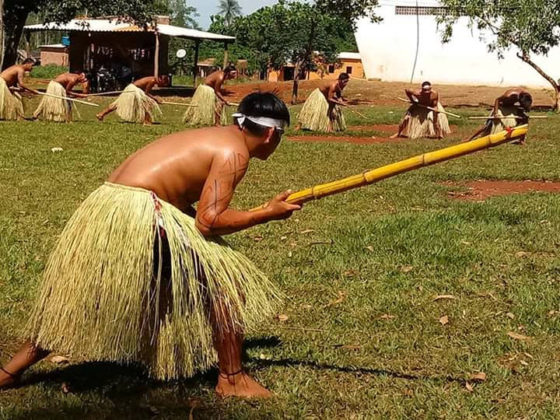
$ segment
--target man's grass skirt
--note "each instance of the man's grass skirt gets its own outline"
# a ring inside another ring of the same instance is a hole
[[[263,319],[273,314],[279,295],[272,283],[245,257],[231,248],[221,239],[208,240],[198,232],[193,218],[144,189],[106,183],[88,197],[69,220],[46,267],[39,297],[31,318],[28,330],[32,341],[43,348],[65,353],[79,358],[145,364],[152,376],[159,379],[169,379],[189,376],[214,364],[217,358],[213,347],[211,317],[225,331],[244,331],[262,323]]]
[[[401,121],[399,125],[405,124],[403,129],[400,135],[413,139],[425,137],[434,137],[439,133],[436,133],[434,121],[434,112],[426,108],[414,105],[412,105],[407,112]],[[442,135],[450,134],[451,132],[448,121],[447,116],[441,112],[446,111],[439,101],[437,108],[440,113],[438,113],[438,120],[441,130]]]
[[[63,99],[67,97],[66,89],[59,83],[53,80],[48,84],[46,93],[58,96],[63,98],[57,98],[50,96],[43,96],[41,101],[38,107],[35,111],[33,115],[36,118],[42,118],[48,121],[63,122],[72,121],[73,106],[71,101]],[[76,114],[80,115],[76,109]]]
[[[148,114],[153,122],[155,113],[161,114],[161,111],[156,101],[151,98],[141,89],[131,83],[123,91],[111,105],[112,106],[116,107],[116,113],[123,121],[134,123],[143,123],[145,120],[145,115]]]
[[[12,93],[7,85],[6,81],[0,76],[0,120],[19,120],[24,118],[24,111],[22,99],[20,95],[16,93]]]
[[[227,125],[227,116],[219,99],[215,93],[214,89],[206,85],[202,84],[197,87],[190,104],[193,106],[187,108],[183,118],[183,121],[189,125],[194,126],[211,126],[215,125],[215,116],[218,111],[220,114],[220,125]]]
[[[507,128],[511,128],[516,126],[520,124],[520,120],[515,117],[524,117],[523,111],[517,106],[506,106],[504,105],[499,107],[497,115],[499,117],[504,117],[506,118],[494,119],[488,119],[489,130],[489,134],[494,134],[503,131]]]
[[[319,88],[316,88],[309,96],[305,102],[298,116],[298,122],[301,126],[301,128],[313,131],[328,131],[329,119],[329,103]],[[335,104],[331,112],[332,122],[332,129],[335,131],[344,131],[346,128],[346,123],[340,106],[336,105]]]

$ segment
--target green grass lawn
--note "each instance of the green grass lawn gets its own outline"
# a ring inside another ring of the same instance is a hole
[[[506,145],[390,179],[374,185],[309,204],[290,220],[263,225],[229,237],[230,241],[268,274],[288,296],[282,312],[288,320],[264,320],[260,328],[247,334],[246,363],[249,370],[277,395],[269,401],[218,400],[213,393],[216,370],[188,380],[166,383],[150,381],[139,368],[74,360],[64,367],[44,360],[25,375],[23,388],[0,392],[0,418],[189,418],[332,418],[560,418],[560,194],[533,193],[496,197],[483,202],[454,201],[447,196],[451,187],[441,182],[481,179],[531,180],[560,180],[560,116],[550,115],[548,120],[535,120],[525,147]],[[84,121],[66,125],[40,122],[0,122],[0,361],[5,361],[20,346],[23,329],[48,254],[75,207],[130,153],[162,135],[182,129],[181,110],[166,106],[162,124],[149,127],[121,123],[112,115],[103,125],[93,120],[95,109],[80,107]],[[475,122],[459,121],[458,131],[443,141],[421,140],[366,145],[284,142],[268,162],[253,162],[234,200],[235,207],[248,208],[264,202],[282,189],[304,187],[342,177],[457,142],[477,127]],[[371,120],[365,121],[350,113],[349,124],[397,123],[404,107],[359,108]],[[485,110],[450,110],[464,115],[485,114]],[[482,371],[487,379],[481,383],[470,377]],[[520,341],[507,335],[512,332],[531,338]],[[372,135],[377,133],[364,131],[348,135]],[[434,299],[439,295],[452,295],[454,299]],[[63,152],[51,153],[52,147],[62,147]],[[36,98],[28,106],[28,115],[36,102]],[[73,392],[63,393],[63,384]],[[439,320],[447,315],[446,326]]]

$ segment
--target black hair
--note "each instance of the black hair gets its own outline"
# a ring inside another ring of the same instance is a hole
[[[430,86],[431,88],[431,83],[428,81],[424,81],[421,86],[422,86],[422,88],[425,86]]]
[[[527,111],[531,110],[532,102],[532,96],[527,92],[522,92],[519,96],[519,102],[522,107]]]
[[[339,77],[337,78],[340,80],[347,80],[351,77],[346,73],[340,73]]]
[[[250,117],[266,117],[276,119],[283,121],[288,125],[290,124],[290,115],[287,107],[283,101],[274,94],[269,92],[255,92],[246,96],[241,102],[238,108],[237,112]],[[255,135],[261,135],[269,128],[253,122],[249,120],[245,120],[242,125]],[[237,124],[237,119],[235,121]]]
[[[236,67],[232,64],[229,64],[228,66],[223,69],[224,73],[229,73],[233,71],[237,71]]]
[[[23,65],[31,63],[34,65],[35,65],[36,61],[32,58],[29,57],[25,59],[24,60],[22,63]]]

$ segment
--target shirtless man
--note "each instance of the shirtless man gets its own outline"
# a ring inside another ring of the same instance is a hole
[[[219,100],[215,109],[215,125],[220,126],[222,111],[223,113],[223,107],[231,105],[225,98],[223,95],[222,87],[223,83],[227,80],[233,79],[237,76],[237,72],[236,67],[230,64],[222,71],[215,71],[205,78],[204,83],[207,86],[211,87],[214,91],[216,96]]]
[[[295,130],[306,129],[314,131],[324,131],[331,132],[335,131],[335,124],[337,131],[345,130],[345,124],[344,119],[338,107],[339,106],[347,106],[347,101],[342,95],[342,91],[347,85],[350,78],[347,73],[341,73],[337,80],[330,82],[322,87],[316,89],[309,95],[300,112],[300,118]],[[319,105],[325,101],[328,103],[326,126],[323,112],[324,106]],[[317,112],[321,112],[320,118],[317,118]],[[324,99],[320,98],[322,93]]]
[[[30,72],[35,64],[35,60],[31,58],[27,58],[19,65],[14,65],[7,68],[0,73],[0,77],[4,80],[9,88],[15,90],[22,90],[30,92],[34,94],[39,94],[39,92],[29,87],[24,84],[24,77],[26,72]]]
[[[530,112],[532,104],[532,97],[530,93],[521,87],[509,88],[505,93],[495,100],[491,116],[486,122],[484,126],[477,131],[469,138],[463,141],[471,141],[481,136],[486,135],[509,128],[528,123],[529,117],[526,113]],[[523,145],[525,142],[525,135],[513,143]]]
[[[42,337],[40,342],[30,339],[12,359],[0,369],[0,388],[7,388],[14,384],[26,369],[46,356],[51,348],[45,339],[56,325],[82,325],[80,318],[112,320],[109,326],[104,324],[101,331],[89,331],[74,345],[73,350],[87,358],[88,352],[100,355],[102,350],[82,341],[99,334],[111,334],[116,326],[120,331],[112,336],[118,337],[139,325],[153,325],[150,321],[128,323],[114,313],[125,314],[131,310],[130,303],[124,303],[122,307],[104,306],[95,298],[94,311],[85,312],[82,301],[57,303],[50,301],[60,288],[73,287],[82,296],[94,295],[115,280],[110,273],[130,273],[125,269],[139,259],[141,267],[151,266],[138,284],[153,284],[152,270],[158,271],[151,259],[152,249],[145,249],[146,237],[153,237],[155,227],[145,220],[161,220],[160,227],[165,231],[159,237],[170,244],[183,242],[187,250],[181,257],[188,258],[194,252],[202,262],[206,257],[203,247],[197,244],[199,235],[209,238],[240,231],[259,224],[290,217],[300,206],[285,201],[291,191],[279,194],[257,211],[235,210],[229,206],[237,185],[245,175],[251,158],[266,160],[279,145],[285,126],[289,124],[290,116],[285,104],[272,93],[252,93],[241,102],[233,125],[184,131],[166,136],[151,143],[130,156],[109,176],[109,183],[99,188],[91,197],[102,191],[109,192],[101,204],[91,200],[86,209],[79,208],[72,219],[79,220],[84,216],[84,224],[100,227],[95,232],[110,231],[114,242],[121,238],[122,244],[113,243],[118,249],[122,247],[144,253],[130,258],[115,258],[110,265],[103,259],[109,250],[104,250],[97,260],[86,259],[85,266],[76,266],[82,258],[72,258],[70,266],[51,267],[52,277],[45,276],[43,288],[50,284],[47,300],[42,302],[37,330],[31,332],[31,337]],[[242,350],[243,334],[238,325],[222,325],[230,319],[227,308],[214,306],[200,315],[213,333],[214,345],[218,355],[219,375],[216,390],[220,396],[267,397],[271,394],[244,371],[242,365]],[[191,360],[197,370],[204,369],[200,361],[213,359],[197,341],[185,347],[181,337],[167,336],[166,340],[178,355],[193,352]],[[87,285],[74,286],[80,282],[75,273],[81,270],[98,270],[97,266],[105,268],[100,276],[85,274]],[[222,293],[209,287],[201,301],[222,301]],[[63,339],[65,343],[73,342],[72,328],[65,329],[53,340]],[[91,247],[87,243],[75,250],[61,249],[64,255],[74,252],[83,257]],[[141,302],[143,297],[134,295],[141,292],[134,287],[125,298],[127,302]],[[99,232],[91,238],[95,250],[107,239]],[[178,223],[188,224],[177,237],[170,225]],[[131,234],[123,224],[112,225],[117,218],[135,226]],[[79,232],[65,232],[61,237],[78,235],[83,238],[83,226],[79,226]],[[267,280],[255,286],[258,293],[272,284]],[[131,361],[130,351],[121,358],[119,354],[111,359]],[[217,269],[221,269],[218,250],[211,255],[212,261],[218,259]],[[229,271],[235,277],[243,265],[237,265]],[[242,301],[251,300],[250,292],[237,297]],[[143,347],[133,354],[153,351],[151,347]],[[155,332],[147,332],[156,343],[160,339]],[[197,270],[198,279],[204,286],[204,274]],[[131,197],[143,205],[129,206]],[[46,320],[51,314],[58,320],[53,324]],[[110,345],[110,351],[119,351],[121,345]],[[193,223],[200,233],[189,233]],[[149,306],[139,314],[153,312]],[[185,293],[195,299],[185,284]],[[127,243],[141,236],[138,243]],[[135,340],[128,336],[125,345]],[[227,249],[226,254],[231,258],[232,249]],[[157,299],[152,299],[145,304],[150,306]],[[142,335],[133,330],[133,338]],[[166,379],[181,376],[167,374]],[[217,283],[224,283],[226,279],[220,277]],[[153,249],[157,256],[157,239]],[[101,346],[104,341],[96,340],[97,346]],[[222,247],[213,240],[214,247]],[[198,202],[196,211],[191,206]],[[92,214],[92,204],[97,210]],[[98,278],[92,285],[91,278]]]
[[[438,109],[439,96],[437,92],[433,90],[430,82],[426,81],[422,83],[421,89],[417,90],[405,89],[405,92],[412,104],[406,114],[410,114],[410,111],[415,107],[419,105],[432,108],[434,129],[436,134],[436,137],[440,139],[444,137],[439,122],[437,109]],[[398,132],[389,138],[405,137],[402,133],[406,128],[410,121],[405,117],[400,124]]]
[[[161,87],[169,86],[170,81],[168,75],[161,75],[157,77],[153,76],[144,77],[133,82],[131,85],[143,91],[147,96],[158,104],[162,103],[161,99],[151,94],[152,89],[156,86]],[[118,105],[118,99],[105,109],[96,115],[96,116],[99,121],[103,121],[104,117],[117,109]],[[152,123],[152,118],[150,112],[144,112],[144,124],[148,125]],[[119,97],[122,95],[129,95],[124,99],[128,99],[131,94],[128,86]]]
[[[53,80],[58,83],[64,87],[68,96],[72,97],[83,98],[87,98],[87,92],[89,85],[89,81],[86,76],[84,72],[78,73],[71,73],[67,72],[59,75]],[[84,93],[80,94],[80,93],[73,92],[73,88],[78,84],[81,84]]]
[[[34,59],[26,58],[21,65],[14,65],[9,67],[0,73],[0,120],[18,120],[24,118],[24,111],[22,99],[18,92],[26,91],[38,95],[37,91],[28,87],[24,83],[24,77],[25,73],[30,71],[35,63]]]

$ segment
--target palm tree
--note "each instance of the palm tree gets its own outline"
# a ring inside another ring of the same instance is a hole
[[[241,16],[242,12],[241,8],[237,0],[220,0],[218,8],[218,14],[224,17],[226,25],[230,26],[237,17]]]

